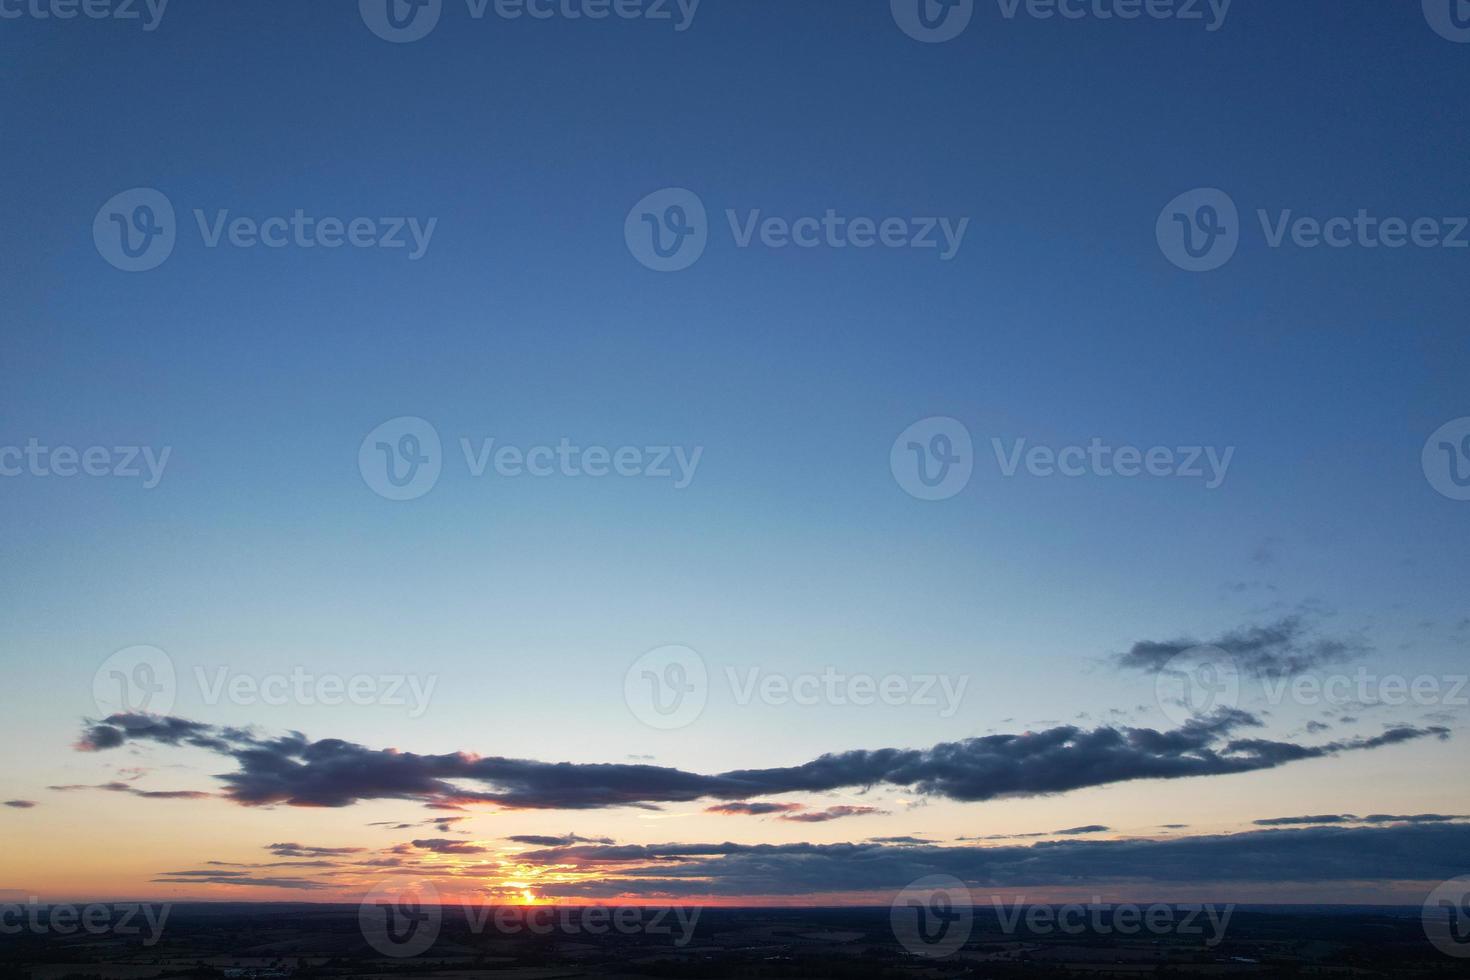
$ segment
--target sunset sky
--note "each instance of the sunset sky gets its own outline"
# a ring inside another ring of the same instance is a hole
[[[492,901],[882,902],[917,877],[952,873],[982,895],[1416,904],[1470,852],[1470,785],[1465,778],[1470,504],[1436,491],[1420,458],[1431,432],[1468,415],[1467,249],[1271,248],[1255,212],[1446,219],[1470,213],[1464,83],[1470,50],[1435,33],[1416,4],[1238,3],[1218,31],[1182,22],[1008,19],[984,2],[963,37],[926,45],[900,31],[887,3],[705,0],[687,31],[659,21],[473,20],[456,0],[422,41],[388,44],[366,27],[354,3],[172,4],[156,30],[112,21],[0,20],[0,82],[47,92],[0,108],[1,446],[168,448],[158,477],[0,476],[0,722],[9,750],[0,772],[0,898],[351,901],[384,880],[432,880],[444,895]],[[725,213],[969,219],[960,250],[739,247]],[[436,220],[427,249],[208,247],[193,213]],[[1224,478],[1003,475],[1002,449],[1089,445],[1232,449]],[[659,447],[699,454],[687,477],[475,475],[470,451],[497,446]],[[1161,207],[1190,188],[1225,188],[1240,208],[1243,242],[1229,265],[1202,275],[1175,268],[1155,238]],[[623,235],[630,208],[659,188],[688,188],[709,209],[709,248],[691,269],[663,274],[642,266]],[[177,211],[177,246],[158,269],[129,274],[99,255],[93,220],[129,188],[157,188]],[[900,432],[933,417],[957,420],[973,438],[973,478],[948,500],[916,500],[889,465]],[[438,483],[416,500],[389,500],[359,466],[384,424],[422,418],[442,440]],[[695,651],[706,672],[704,710],[681,727],[657,728],[629,697],[646,654],[673,645]],[[927,686],[929,703],[779,703],[743,686],[828,672]],[[1204,643],[1239,670],[1239,691],[1192,714],[1167,697],[1171,656]],[[408,703],[325,704],[228,693],[300,670],[315,679],[365,677]],[[119,650],[176,678],[150,715],[100,701]],[[1341,701],[1275,692],[1294,677],[1368,679]],[[1429,696],[1394,698],[1393,678],[1420,683]]]

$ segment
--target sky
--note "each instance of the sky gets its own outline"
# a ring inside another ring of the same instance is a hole
[[[521,10],[447,0],[422,38],[391,27],[383,2],[135,5],[139,19],[41,16],[47,4],[0,0],[0,295],[0,623],[8,759],[0,778],[0,896],[343,900],[391,875],[495,900],[877,901],[927,874],[953,874],[976,889],[1246,901],[1422,901],[1470,844],[1463,765],[1470,463],[1466,281],[1467,39],[1434,3],[1197,5],[1203,18],[1114,16],[1118,1],[1067,5],[1078,17],[977,0],[958,35],[939,41],[902,2],[674,2],[593,20],[586,0]],[[1351,236],[1320,245],[1302,218]],[[1422,231],[1390,248],[1392,218]],[[1180,677],[1208,695],[1181,704]]]

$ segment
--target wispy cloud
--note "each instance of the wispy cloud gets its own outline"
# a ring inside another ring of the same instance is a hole
[[[1409,815],[1373,814],[1361,817],[1350,814],[1331,814],[1281,817],[1261,819],[1253,821],[1254,825],[1263,827],[1309,825],[1356,824],[1374,825],[1383,824],[1407,824],[1440,823],[1469,820],[1467,816],[1425,813]]]
[[[1158,674],[1177,654],[1201,646],[1217,647],[1232,656],[1243,671],[1260,677],[1277,678],[1295,675],[1320,666],[1351,660],[1367,652],[1367,645],[1357,638],[1326,637],[1315,634],[1301,615],[1292,615],[1268,624],[1239,628],[1207,642],[1186,638],[1163,641],[1145,640],[1137,642],[1126,652],[1114,656],[1114,663],[1123,668]]]

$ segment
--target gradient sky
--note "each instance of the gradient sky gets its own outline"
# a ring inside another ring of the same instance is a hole
[[[366,28],[354,4],[172,4],[156,31],[116,21],[0,20],[0,296],[0,444],[171,446],[164,480],[0,477],[0,648],[8,751],[0,797],[39,804],[0,810],[0,893],[64,897],[302,897],[298,890],[159,882],[160,872],[261,859],[267,843],[386,849],[409,837],[368,823],[428,819],[418,802],[377,800],[342,809],[264,808],[46,787],[133,779],[144,789],[215,791],[229,764],[193,748],[74,752],[102,661],[137,643],[165,649],[182,677],[175,716],[405,750],[590,763],[642,759],[696,773],[787,766],[846,749],[906,748],[1064,724],[1168,726],[1150,677],[1111,661],[1139,641],[1208,640],[1293,617],[1307,636],[1345,640],[1373,672],[1451,677],[1466,670],[1469,505],[1435,493],[1419,463],[1429,433],[1466,415],[1468,250],[1269,249],[1253,214],[1465,216],[1469,49],[1431,31],[1417,4],[1238,3],[1220,31],[1175,21],[1007,20],[988,2],[959,39],[923,45],[897,29],[887,3],[706,0],[689,31],[647,21],[473,20],[452,0],[434,34],[414,44],[386,44]],[[477,810],[459,829],[497,854],[508,835],[577,833],[629,842],[830,843],[904,834],[942,841],[1105,825],[1107,838],[1227,833],[1285,814],[1470,813],[1458,719],[1380,710],[1305,736],[1322,711],[1289,705],[1264,716],[1263,737],[1313,744],[1434,722],[1456,734],[1240,775],[1125,784],[970,804],[888,789],[782,796],[810,807],[875,806],[886,812],[816,824],[703,813],[705,803],[570,812]],[[712,668],[967,676],[962,707],[738,705],[718,681],[698,722],[673,733],[648,728],[624,704],[624,673],[643,652],[671,643],[695,648]],[[927,251],[735,248],[725,211],[970,218],[962,250],[948,263]],[[192,208],[246,215],[414,216],[438,221],[428,254],[410,262],[403,251],[204,248],[193,228]],[[990,438],[1041,443],[1236,447],[1226,482],[1001,477]],[[460,437],[514,444],[703,446],[695,480],[471,478],[458,455]],[[315,673],[437,676],[430,708],[207,704],[192,681],[195,667],[261,676],[300,665]],[[1184,273],[1160,254],[1153,227],[1166,201],[1197,186],[1227,189],[1247,220],[1239,254],[1218,272]],[[665,186],[696,191],[714,222],[709,250],[690,270],[662,276],[637,264],[622,239],[629,208]],[[429,419],[446,443],[445,475],[421,500],[389,502],[365,487],[356,454],[369,430],[399,415]],[[160,189],[184,226],[174,255],[156,271],[128,275],[101,260],[90,231],[103,202],[134,186]],[[894,483],[888,452],[901,430],[932,415],[962,420],[978,446],[974,480],[952,500],[921,503]],[[1412,896],[1418,884],[1158,882],[1147,893],[1356,900]]]

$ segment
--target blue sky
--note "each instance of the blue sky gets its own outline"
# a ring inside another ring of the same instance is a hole
[[[111,21],[2,21],[0,288],[4,295],[0,443],[172,446],[159,488],[106,479],[1,479],[0,659],[20,701],[6,714],[42,745],[15,781],[53,779],[90,701],[91,673],[113,650],[146,642],[189,665],[387,671],[410,663],[444,677],[433,711],[411,725],[377,710],[178,705],[178,714],[438,752],[460,748],[584,762],[641,753],[696,771],[795,763],[832,749],[931,743],[1150,700],[1153,683],[1098,666],[1139,640],[1215,636],[1309,606],[1328,632],[1366,636],[1379,670],[1445,672],[1462,663],[1469,505],[1435,493],[1419,464],[1426,437],[1466,414],[1466,249],[1269,248],[1254,214],[1436,216],[1470,215],[1463,163],[1470,139],[1463,89],[1470,47],[1437,36],[1414,4],[1238,3],[1218,32],[1180,21],[1007,20],[989,3],[955,41],[923,45],[897,29],[886,3],[704,2],[690,30],[645,21],[473,20],[452,0],[432,35],[390,45],[367,31],[353,4],[172,5],[156,31]],[[716,665],[966,672],[975,686],[959,718],[891,711],[741,709],[717,698],[698,728],[671,739],[638,725],[619,696],[625,669],[645,649],[687,643]],[[698,475],[685,490],[655,480],[470,477],[458,455],[460,437],[516,444],[703,446]],[[1096,436],[1114,445],[1236,447],[1226,482],[1001,477],[989,440],[1081,445]],[[190,212],[414,217],[438,220],[429,250],[204,248]],[[969,218],[961,251],[736,248],[724,210],[778,214]],[[1181,272],[1162,255],[1153,230],[1163,204],[1195,187],[1224,188],[1241,208],[1245,237],[1234,260],[1211,274]],[[393,503],[370,492],[357,470],[358,443],[379,423],[402,415],[429,419],[445,442],[445,475],[425,498]],[[694,190],[712,218],[710,248],[691,269],[663,275],[641,267],[623,242],[624,217],[642,196],[668,186]],[[896,486],[887,457],[900,430],[931,415],[960,419],[977,444],[975,478],[956,498],[920,503]],[[125,274],[99,257],[90,229],[103,202],[132,187],[157,187],[179,212],[178,247],[157,270]],[[781,738],[751,759],[751,720]]]

